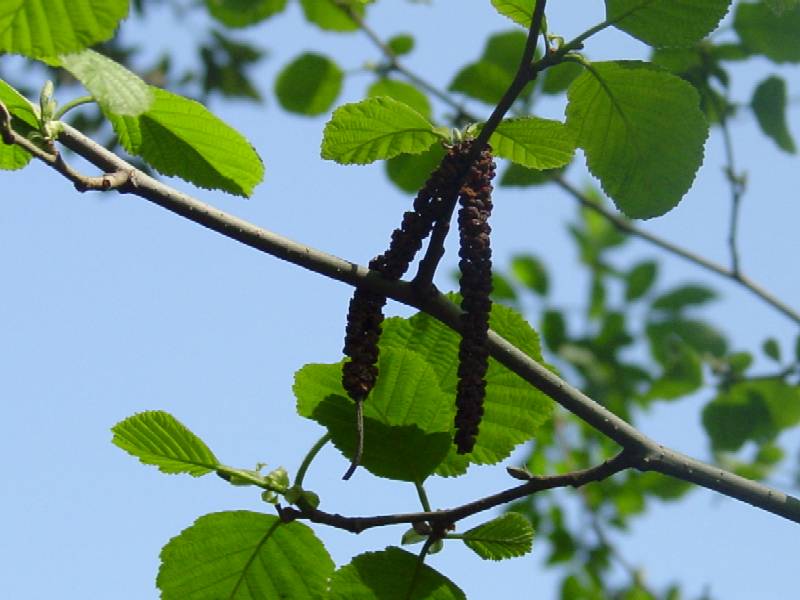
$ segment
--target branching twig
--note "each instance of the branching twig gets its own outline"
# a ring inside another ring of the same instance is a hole
[[[87,176],[78,172],[68,165],[59,152],[54,147],[52,151],[45,150],[24,136],[14,130],[11,123],[11,115],[4,103],[0,100],[0,137],[5,144],[13,144],[23,149],[46,164],[50,166],[70,180],[79,191],[95,190],[102,191],[118,188],[129,182],[133,172],[133,168],[126,170],[118,170],[99,176]]]
[[[600,481],[634,465],[636,461],[633,452],[623,451],[614,457],[594,467],[561,475],[534,477],[523,484],[463,505],[447,510],[363,517],[349,517],[306,507],[306,509],[284,508],[282,518],[306,519],[310,521],[335,527],[356,533],[375,527],[407,523],[429,523],[434,530],[448,527],[465,518],[541,491],[561,487],[579,487],[595,481]]]
[[[369,289],[430,314],[455,331],[461,328],[460,309],[440,293],[420,298],[413,285],[404,281],[389,281],[359,265],[298,243],[217,209],[170,187],[135,169],[121,158],[68,125],[64,125],[59,135],[59,141],[99,168],[113,172],[132,172],[129,182],[116,189],[122,193],[137,195],[190,220],[260,251],[335,280]],[[796,522],[800,523],[800,500],[663,447],[605,408],[592,400],[495,333],[489,331],[488,348],[491,356],[590,425],[630,451],[635,451],[636,469],[657,471],[720,492]]]
[[[703,268],[735,282],[752,293],[796,323],[800,324],[800,313],[789,306],[741,272],[735,272],[713,261],[692,252],[676,244],[640,228],[621,216],[596,203],[574,186],[560,177],[554,177],[553,181],[582,205],[602,216],[623,232],[636,236],[674,255],[678,256]]]

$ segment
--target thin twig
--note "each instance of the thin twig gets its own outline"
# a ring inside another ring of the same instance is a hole
[[[390,281],[364,267],[301,244],[224,212],[170,187],[135,169],[121,158],[68,125],[64,125],[59,135],[59,141],[99,168],[109,171],[132,171],[133,177],[117,190],[144,198],[185,218],[267,254],[346,284],[363,287],[430,314],[455,331],[461,332],[461,310],[441,294],[419,296],[414,286],[404,281]],[[625,448],[635,450],[639,458],[636,468],[657,471],[719,492],[741,500],[800,524],[800,500],[661,446],[566,382],[494,332],[489,331],[488,350],[492,357],[584,421]]]
[[[526,483],[448,510],[431,511],[364,517],[349,517],[306,507],[305,509],[285,508],[283,512],[286,518],[304,519],[358,533],[370,528],[407,523],[429,523],[433,530],[444,529],[465,518],[541,491],[561,487],[579,487],[595,481],[600,481],[632,466],[636,461],[633,453],[622,451],[614,457],[594,467],[560,475],[533,477]]]
[[[740,272],[736,272],[665,239],[640,228],[621,216],[601,206],[561,177],[555,176],[553,181],[582,205],[602,216],[614,225],[619,230],[636,236],[668,252],[737,283],[796,323],[800,324],[800,313]]]

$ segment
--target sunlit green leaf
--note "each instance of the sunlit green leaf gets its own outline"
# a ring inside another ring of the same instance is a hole
[[[364,403],[364,454],[361,462],[364,467],[375,475],[400,480],[421,482],[433,471],[447,454],[452,443],[451,432],[454,409],[452,397],[441,390],[431,367],[416,353],[399,349],[382,347],[378,365],[380,374],[376,385]],[[327,427],[335,445],[349,458],[353,457],[356,445],[355,418],[354,404],[347,396],[341,384],[341,363],[323,365],[307,365],[297,372],[293,389],[298,400],[298,413],[312,419]]]
[[[187,473],[196,477],[206,474],[216,469],[219,463],[214,455],[204,442],[171,415],[162,411],[146,411],[125,419],[111,428],[114,435],[112,443],[139,459],[142,463],[157,466],[163,473]]]
[[[557,121],[530,117],[503,120],[489,138],[495,155],[532,169],[551,169],[564,166],[572,160],[576,146],[576,136],[574,130]]]
[[[244,511],[211,513],[201,517],[167,544],[161,551],[161,564],[156,582],[163,600],[251,600],[273,598],[297,598],[320,599],[326,596],[328,581],[334,572],[334,564],[325,548],[309,527],[296,521],[284,525],[277,516]]]
[[[404,103],[414,109],[429,120],[431,116],[431,106],[427,96],[416,87],[405,82],[393,79],[383,78],[373,83],[369,88],[367,92],[367,97],[387,96]]]
[[[200,103],[157,88],[151,88],[155,99],[153,105],[144,113],[136,117],[108,115],[123,147],[130,153],[141,157],[162,174],[178,176],[200,187],[211,189],[219,189],[241,196],[251,196],[254,187],[263,179],[264,168],[260,158],[248,141],[239,133],[210,112]]]
[[[607,20],[612,21],[616,27],[653,46],[683,46],[690,45],[704,37],[714,30],[728,11],[732,0],[605,0]]]
[[[310,116],[317,115],[327,112],[331,107],[340,93],[344,75],[342,71],[336,63],[327,57],[316,53],[306,52],[291,61],[278,75],[275,86],[276,95],[282,107],[287,111]]]
[[[336,109],[325,127],[321,152],[323,158],[346,164],[365,164],[381,159],[389,159],[404,153],[418,154],[428,149],[440,138],[432,124],[423,116],[411,107],[394,99],[384,96],[344,105]]]
[[[778,76],[770,76],[759,84],[755,90],[751,102],[751,107],[764,134],[771,138],[783,150],[789,153],[796,153],[796,147],[788,127],[786,118],[787,98],[786,81]]]
[[[614,201],[620,210],[630,217],[647,218],[658,216],[672,209],[689,189],[703,160],[703,147],[709,130],[699,105],[699,97],[693,86],[681,79],[646,63],[628,61],[595,63],[573,82],[568,90],[567,125],[575,130],[578,144],[584,151],[589,169],[600,181],[604,190]]]
[[[521,556],[531,551],[534,533],[531,523],[521,514],[510,512],[471,529],[463,534],[464,543],[483,559],[498,560]]]
[[[526,383],[521,378],[490,358],[484,404],[484,414],[474,450],[470,454],[458,455],[452,445],[446,459],[436,471],[439,475],[452,476],[463,474],[470,464],[494,464],[507,457],[515,446],[532,438],[542,424],[548,420],[552,411],[552,401]],[[435,371],[439,388],[450,401],[455,397],[457,381],[459,335],[429,316],[421,313],[409,319],[388,319],[385,324],[380,348],[401,348],[419,353]],[[490,327],[534,359],[542,361],[538,335],[519,314],[507,307],[495,304],[492,308]]]
[[[118,24],[128,13],[129,0],[6,0],[0,3],[0,51],[29,56],[35,58],[53,57],[78,51],[108,39],[112,36]]]
[[[389,547],[382,551],[362,554],[352,559],[351,563],[337,570],[330,582],[329,600],[466,600],[464,593],[451,581],[437,571],[425,564],[419,566],[417,556],[395,547]]]
[[[149,86],[135,74],[117,62],[92,50],[87,49],[77,53],[59,56],[61,65],[80,81],[100,105],[106,113],[112,113],[117,115],[136,116],[141,114],[151,107],[155,98]]]
[[[0,78],[0,99],[8,110],[12,117],[11,126],[18,133],[26,137],[37,133],[39,128],[36,110],[32,104],[15,89]],[[18,146],[5,144],[0,141],[0,170],[14,170],[19,169],[27,165],[32,157],[29,153]]]
[[[520,25],[526,28],[530,27],[534,8],[536,0],[492,0],[492,4],[499,13],[509,18]]]

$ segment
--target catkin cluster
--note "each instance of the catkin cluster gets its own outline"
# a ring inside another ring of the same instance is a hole
[[[491,192],[495,168],[490,149],[486,148],[481,153],[479,158],[470,168],[469,173],[460,191],[459,200],[461,206],[458,216],[460,239],[460,290],[462,297],[462,337],[460,345],[455,425],[456,429],[455,442],[458,453],[465,454],[473,449],[483,413],[483,401],[485,394],[485,376],[488,365],[487,339],[491,304],[490,295],[492,288],[490,236],[491,230],[488,221],[492,209]]]
[[[460,145],[450,148],[440,165],[431,175],[426,183],[416,196],[412,210],[404,213],[400,227],[393,231],[388,250],[372,259],[369,264],[370,269],[379,272],[386,280],[399,280],[404,274],[436,222],[443,218],[458,192],[457,186],[465,167],[468,150]],[[357,402],[363,401],[373,387],[377,378],[378,342],[383,315],[382,310],[387,298],[374,292],[357,288],[349,305],[344,350],[344,354],[351,359],[344,364],[342,382],[350,397]]]

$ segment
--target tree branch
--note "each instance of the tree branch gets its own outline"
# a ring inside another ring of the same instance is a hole
[[[412,307],[427,312],[457,332],[461,330],[460,309],[441,294],[420,296],[413,285],[405,281],[389,281],[364,267],[298,243],[217,209],[172,188],[133,168],[130,164],[66,124],[58,140],[99,168],[109,171],[133,171],[133,176],[118,191],[139,196],[203,226],[267,254],[344,283],[369,289]],[[490,355],[568,410],[634,454],[637,460],[633,466],[641,470],[653,470],[691,482],[741,500],[800,524],[800,501],[781,492],[693,459],[661,446],[566,382],[491,330],[488,341]]]
[[[552,179],[556,184],[569,194],[583,206],[601,215],[621,231],[638,237],[668,252],[737,283],[796,323],[800,324],[800,313],[786,304],[770,292],[739,271],[735,271],[692,252],[676,244],[640,228],[621,216],[607,209],[593,201],[574,186],[562,178],[557,176]]]
[[[365,517],[350,517],[306,507],[302,509],[283,508],[281,512],[284,519],[306,519],[316,523],[324,524],[356,533],[375,527],[406,523],[429,523],[434,530],[452,525],[465,518],[541,491],[562,487],[579,487],[595,481],[600,481],[634,465],[635,461],[632,452],[624,450],[614,457],[594,467],[560,475],[533,477],[523,484],[448,510],[429,511]]]

